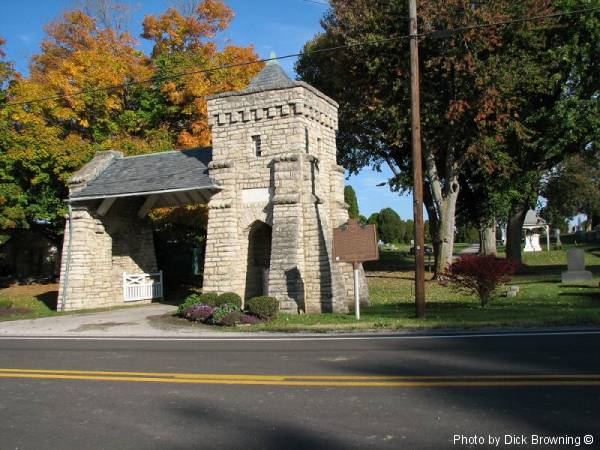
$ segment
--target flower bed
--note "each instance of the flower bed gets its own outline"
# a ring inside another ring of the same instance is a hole
[[[247,301],[247,311],[243,311],[241,298],[237,294],[228,292],[220,295],[213,293],[193,294],[187,297],[179,307],[177,313],[179,316],[191,321],[212,325],[225,326],[248,325],[254,325],[275,318],[278,308],[278,304],[277,300],[271,297],[256,297]]]

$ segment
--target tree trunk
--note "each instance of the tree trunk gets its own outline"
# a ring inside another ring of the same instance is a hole
[[[522,263],[521,245],[522,231],[523,224],[528,210],[528,205],[520,203],[514,203],[511,207],[508,218],[507,229],[506,254],[507,258],[519,263]]]
[[[441,203],[433,203],[433,199],[431,193],[425,190],[424,201],[428,214],[433,243],[434,259],[434,279],[440,279],[448,266],[453,262],[453,253],[456,205],[458,197],[458,182],[445,195],[442,199]]]
[[[479,230],[479,237],[480,245],[479,254],[487,256],[488,255],[497,255],[496,240],[496,226],[494,223],[492,226],[484,227]]]
[[[600,214],[592,214],[591,217],[592,217],[592,221],[593,227],[598,227],[598,225],[600,222]]]
[[[586,223],[586,227],[585,231],[587,232],[591,232],[593,229],[594,223],[592,214],[586,213],[586,218],[587,216]]]
[[[435,267],[434,278],[440,278],[447,268],[453,261],[454,234],[455,224],[455,218],[456,204],[458,197],[458,189],[454,192],[449,192],[444,199],[440,213],[439,228],[439,258]]]
[[[432,243],[434,260],[434,267],[437,267],[440,254],[440,243],[438,239],[437,240],[439,226],[438,217],[429,185],[425,184],[424,187],[424,205],[426,209],[428,217],[429,225],[429,233],[432,239]]]

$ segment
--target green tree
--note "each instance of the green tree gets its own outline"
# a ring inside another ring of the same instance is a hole
[[[482,143],[482,130],[495,129],[507,120],[506,111],[512,100],[497,95],[494,59],[515,36],[505,28],[483,28],[436,38],[421,39],[421,101],[425,186],[424,199],[433,233],[433,244],[436,256],[435,273],[440,275],[452,260],[456,204],[460,189],[460,178],[464,173],[466,160],[478,160],[486,150]],[[412,189],[409,109],[410,105],[409,74],[409,41],[400,39],[382,44],[354,46],[342,52],[330,53],[310,53],[300,58],[297,68],[301,78],[316,85],[341,103],[339,145],[343,164],[353,172],[366,165],[389,165],[396,177],[389,183],[399,191]],[[408,16],[407,2],[380,0],[332,0],[330,11],[323,20],[324,31],[306,44],[305,50],[309,51],[330,46],[377,40],[405,34],[408,23],[397,18]],[[548,1],[515,2],[508,0],[474,3],[469,0],[452,0],[444,2],[443,9],[437,0],[419,1],[421,30],[446,29],[548,12]]]
[[[412,220],[407,220],[403,223],[405,223],[405,230],[406,230],[404,239],[404,243],[408,244],[412,241],[414,241],[414,221]],[[429,231],[427,226],[425,229],[427,233]],[[430,236],[426,234],[425,238],[427,239]]]
[[[359,219],[359,208],[357,199],[356,194],[352,186],[349,185],[344,187],[344,199],[345,203],[349,206],[348,211],[349,217],[352,219]]]
[[[17,75],[14,70],[12,63],[4,60],[5,54],[1,48],[6,42],[0,37],[0,231],[4,231],[12,229],[16,227],[26,225],[25,215],[26,199],[26,195],[22,190],[14,181],[14,170],[12,162],[7,154],[8,148],[11,142],[11,129],[9,117],[6,113],[5,106],[10,97],[9,87]]]
[[[379,239],[386,243],[394,243],[399,241],[401,234],[402,221],[399,215],[391,208],[384,208],[379,213],[377,226]]]
[[[538,195],[540,175],[562,159],[565,153],[590,141],[590,122],[598,121],[597,80],[592,74],[598,73],[597,15],[590,13],[522,23],[504,27],[488,27],[447,35],[438,34],[421,40],[421,102],[425,184],[424,201],[431,224],[436,261],[436,274],[440,275],[452,257],[456,206],[462,182],[469,176],[469,162],[480,168],[498,189],[505,190],[511,211],[508,226],[514,238],[508,255],[520,259],[520,234],[525,212]],[[353,172],[366,165],[389,165],[395,175],[390,184],[398,190],[411,189],[410,130],[409,115],[410,101],[408,77],[409,49],[407,40],[400,39],[379,44],[353,46],[347,50],[334,53],[308,53],[300,59],[296,68],[301,78],[319,87],[341,103],[339,145],[343,164]],[[324,31],[306,44],[306,51],[332,46],[377,40],[405,34],[407,24],[397,18],[407,16],[406,3],[381,0],[331,0],[331,9],[323,21]],[[449,29],[481,23],[507,20],[599,5],[599,0],[543,0],[480,2],[465,0],[447,0],[441,9],[439,0],[423,0],[419,2],[421,31]]]
[[[367,220],[367,224],[378,224],[379,217],[379,213],[375,212],[377,213],[372,213]]]
[[[586,151],[598,152],[598,139],[600,135],[600,85],[596,79],[600,69],[600,47],[596,45],[600,38],[600,18],[597,13],[566,15],[547,24],[541,24],[529,34],[521,44],[513,43],[504,52],[520,56],[522,64],[513,64],[507,56],[498,70],[502,81],[499,85],[500,96],[512,95],[515,100],[511,114],[514,118],[501,130],[498,153],[505,159],[510,169],[496,178],[512,186],[512,196],[507,224],[507,257],[520,262],[522,226],[527,210],[535,205],[542,186],[543,175],[564,160],[566,156]],[[560,11],[568,11],[592,7],[600,7],[600,0],[557,0],[552,2],[553,9]]]
[[[574,155],[566,160],[554,169],[545,181],[542,194],[548,201],[542,213],[555,220],[558,226],[571,219],[581,213],[587,215],[586,227],[589,232],[595,224],[594,217],[600,216],[600,155],[594,152],[587,152],[583,155]]]

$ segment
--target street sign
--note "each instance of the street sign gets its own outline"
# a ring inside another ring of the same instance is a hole
[[[375,225],[361,225],[358,220],[351,219],[348,223],[334,230],[333,237],[333,258],[335,262],[353,262],[354,278],[355,316],[358,321],[360,316],[359,267],[361,262],[375,260],[379,259],[377,238]]]
[[[347,262],[358,263],[366,261],[379,260],[376,230],[375,225],[362,225],[356,219],[351,219],[347,224],[335,229],[333,235],[333,258],[335,262]]]

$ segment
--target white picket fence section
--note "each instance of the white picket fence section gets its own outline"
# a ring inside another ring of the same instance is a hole
[[[163,272],[159,271],[158,273],[148,274],[131,274],[123,273],[123,294],[125,302],[159,298],[163,297]]]

